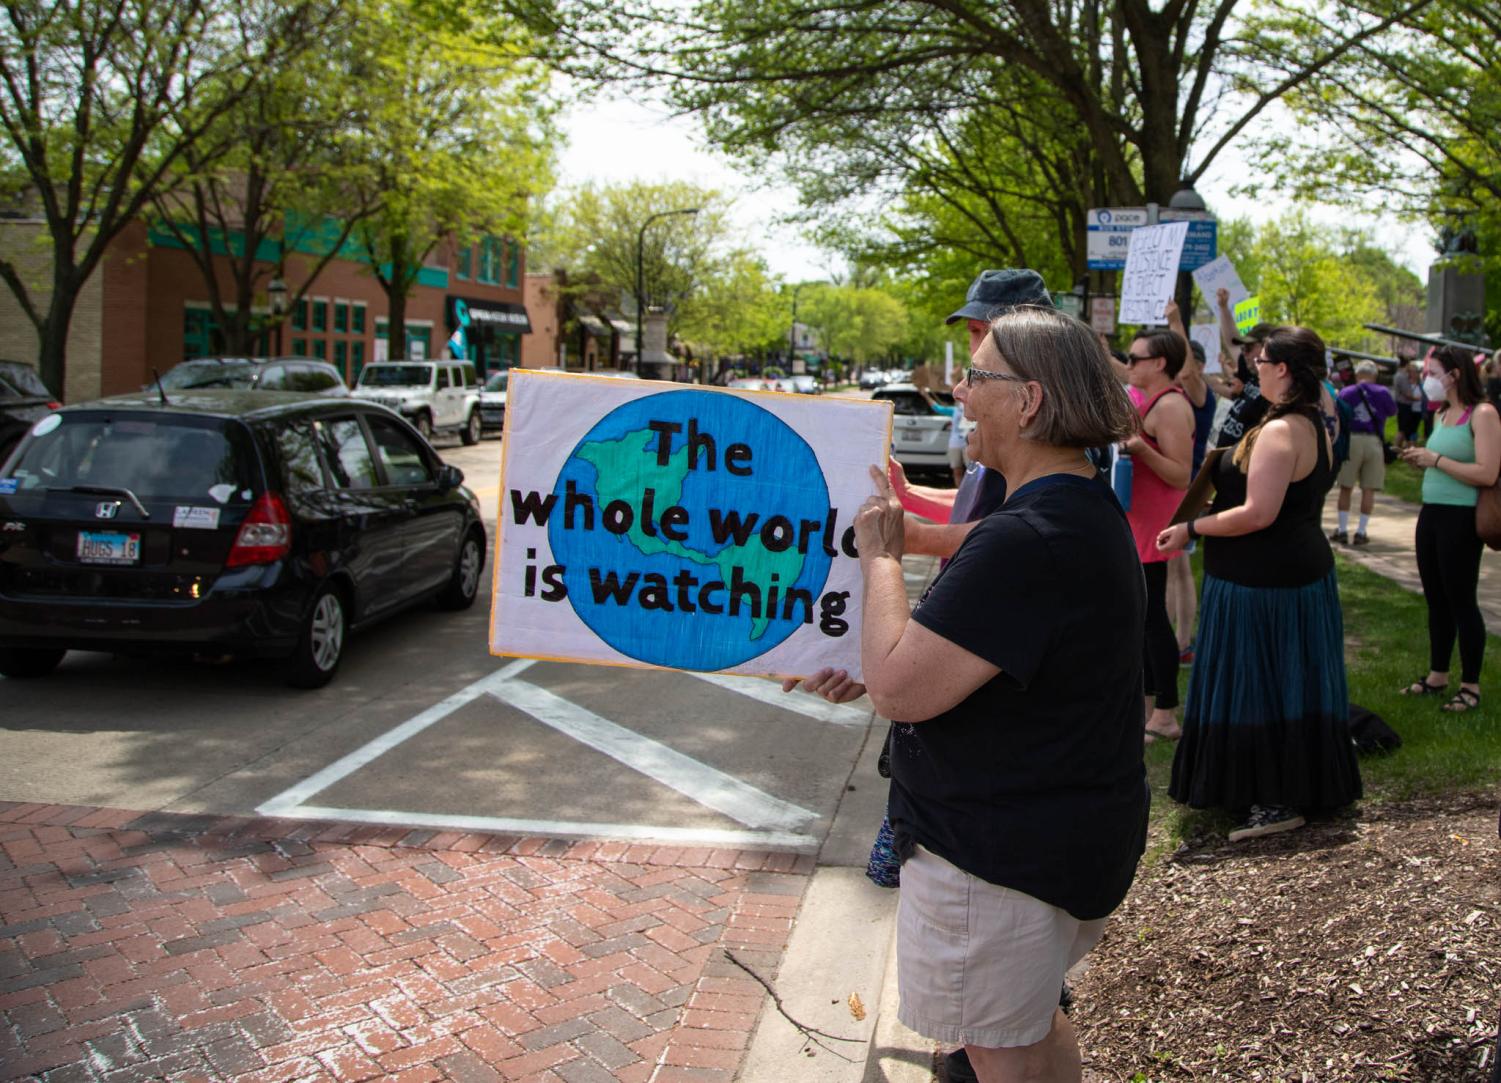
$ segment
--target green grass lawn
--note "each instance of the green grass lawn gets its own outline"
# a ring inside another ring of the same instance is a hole
[[[1444,697],[1404,697],[1398,690],[1427,672],[1426,606],[1421,596],[1336,555],[1346,638],[1346,661],[1350,700],[1378,714],[1402,736],[1403,748],[1388,756],[1362,758],[1361,765],[1367,801],[1386,801],[1494,786],[1501,777],[1501,689],[1482,684],[1482,708],[1457,716],[1439,710]],[[1147,764],[1154,797],[1153,816],[1158,853],[1185,838],[1230,827],[1228,814],[1189,810],[1166,797],[1174,745],[1160,741],[1147,749]],[[1501,640],[1489,635],[1486,652],[1493,668],[1501,654]],[[1187,669],[1179,677],[1186,697]]]

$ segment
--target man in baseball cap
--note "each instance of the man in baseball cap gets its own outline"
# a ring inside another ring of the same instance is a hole
[[[984,270],[971,284],[967,292],[965,304],[948,317],[944,323],[951,325],[964,318],[971,323],[971,353],[978,345],[973,324],[979,322],[987,325],[978,331],[983,336],[990,320],[1013,308],[1026,305],[1048,307],[1055,307],[1039,273],[1029,269]]]

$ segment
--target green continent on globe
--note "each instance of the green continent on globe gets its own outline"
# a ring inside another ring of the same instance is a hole
[[[777,586],[783,591],[792,586],[803,569],[803,556],[794,545],[781,552],[772,552],[763,545],[759,531],[751,535],[744,546],[727,544],[716,554],[710,555],[659,535],[654,537],[642,531],[640,509],[645,489],[654,490],[654,508],[659,514],[679,502],[688,469],[687,444],[670,454],[667,465],[658,467],[656,448],[651,445],[658,435],[650,430],[638,430],[612,441],[590,441],[580,445],[575,454],[596,468],[595,496],[601,510],[615,500],[625,501],[637,513],[625,535],[638,551],[648,556],[667,554],[718,570],[722,582],[729,583],[734,566],[740,567],[743,580],[757,584],[765,600],[773,573],[778,576]],[[752,622],[751,640],[760,639],[768,625],[770,616],[764,608]],[[725,508],[721,512],[739,512],[742,520],[755,512],[751,509]]]

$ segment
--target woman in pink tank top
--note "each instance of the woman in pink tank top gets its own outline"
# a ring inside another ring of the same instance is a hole
[[[1166,607],[1167,555],[1157,550],[1156,539],[1176,510],[1190,481],[1194,421],[1191,405],[1175,381],[1188,353],[1185,341],[1175,333],[1165,330],[1144,332],[1133,341],[1128,356],[1128,391],[1142,419],[1142,431],[1123,445],[1133,459],[1131,500],[1128,516],[1147,587],[1147,607],[1144,655],[1145,724],[1149,741],[1155,737],[1175,739],[1182,733],[1176,716],[1179,650]]]

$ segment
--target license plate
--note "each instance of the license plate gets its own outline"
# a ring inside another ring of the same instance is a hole
[[[133,565],[139,563],[141,534],[135,533],[79,531],[77,542],[77,558],[82,563],[113,565]]]
[[[900,439],[905,442],[923,442],[924,438],[924,434],[918,430],[907,430],[900,433]]]

